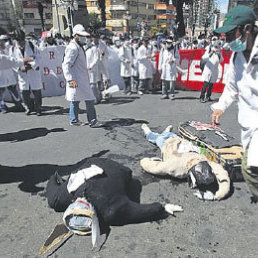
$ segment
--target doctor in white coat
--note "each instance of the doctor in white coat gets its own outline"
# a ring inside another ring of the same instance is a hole
[[[131,95],[131,85],[132,67],[132,63],[133,59],[132,54],[132,50],[129,37],[122,38],[121,36],[120,40],[122,41],[122,46],[120,47],[118,56],[121,61],[120,66],[120,74],[123,79],[124,79],[125,85],[124,93],[130,95]]]
[[[171,39],[167,39],[166,42],[166,46],[164,50],[163,51],[160,66],[162,73],[161,71],[162,89],[162,97],[160,98],[165,99],[169,98],[172,100],[174,99],[175,83],[177,74],[177,70],[176,66],[179,61],[179,54],[177,50],[173,45],[173,41]]]
[[[152,87],[153,70],[153,66],[151,60],[152,55],[151,54],[151,50],[148,46],[149,42],[147,38],[144,38],[142,44],[139,48],[137,54],[138,61],[139,67],[139,81],[140,79],[139,88],[139,93],[141,96],[144,92],[148,92]]]
[[[18,76],[18,83],[23,99],[26,109],[25,113],[28,115],[32,113],[30,112],[36,111],[36,113],[39,117],[41,114],[41,110],[42,100],[41,89],[43,88],[41,79],[40,70],[40,54],[37,47],[31,42],[25,39],[25,34],[22,30],[18,29],[14,32],[14,36],[17,41],[17,45],[13,48],[13,54],[16,58],[20,59],[25,58],[30,58],[34,61],[29,62],[25,62],[24,65],[17,70]],[[31,90],[34,96],[34,102],[30,99]]]
[[[213,104],[211,107],[214,111],[212,115],[212,123],[218,123],[223,112],[235,101],[238,103],[238,120],[241,130],[241,138],[244,150],[244,154],[242,160],[242,173],[244,178],[247,183],[252,194],[254,203],[258,201],[258,161],[257,157],[258,149],[258,30],[255,26],[256,16],[254,10],[249,7],[240,5],[233,8],[226,14],[223,26],[214,31],[218,33],[226,33],[226,40],[229,44],[232,51],[234,51],[231,57],[227,75],[226,85],[218,103]]]
[[[95,97],[92,90],[90,86],[89,76],[87,70],[87,64],[85,52],[83,46],[86,42],[86,36],[89,35],[81,24],[77,24],[73,29],[73,39],[66,48],[65,53],[64,60],[62,65],[64,76],[66,80],[66,98],[70,103],[70,125],[82,125],[78,118],[79,110],[79,105],[80,101],[85,101],[86,105],[87,113],[87,117],[90,127],[100,127],[96,117],[96,111],[94,105]]]
[[[204,85],[201,91],[200,100],[200,102],[204,103],[207,101],[211,101],[210,97],[211,97],[213,85],[217,81],[219,72],[219,64],[224,61],[224,60],[220,51],[220,46],[217,41],[213,41],[212,45],[207,47],[202,59],[206,61],[206,62],[202,75],[202,80],[204,81]],[[206,92],[207,89],[207,94]]]

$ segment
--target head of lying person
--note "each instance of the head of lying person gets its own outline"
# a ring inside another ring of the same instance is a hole
[[[194,188],[197,187],[199,188],[203,186],[207,186],[212,185],[212,184],[217,182],[216,178],[213,172],[211,167],[208,163],[207,161],[201,161],[189,169],[188,173],[189,175],[189,183],[190,187]]]

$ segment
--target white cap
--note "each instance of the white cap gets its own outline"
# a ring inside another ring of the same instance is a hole
[[[174,42],[170,39],[167,39],[166,42],[168,43],[172,43]]]
[[[8,38],[8,36],[6,35],[1,35],[0,38],[0,40],[7,40]]]
[[[84,37],[89,36],[91,35],[87,32],[86,32],[84,27],[82,26],[84,25],[78,24],[74,26],[73,29],[73,36],[77,35],[76,34],[80,36],[86,36]]]

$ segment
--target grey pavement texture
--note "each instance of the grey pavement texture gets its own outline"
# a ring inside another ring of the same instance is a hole
[[[225,200],[218,202],[204,202],[197,199],[186,182],[155,177],[144,173],[141,169],[139,163],[140,159],[147,156],[160,156],[160,151],[153,145],[145,141],[140,126],[143,121],[148,122],[150,127],[160,132],[169,124],[173,124],[176,132],[178,123],[190,120],[209,122],[211,112],[209,107],[210,103],[201,104],[198,99],[199,92],[178,91],[174,101],[166,100],[160,100],[160,95],[126,96],[119,94],[115,95],[109,103],[96,106],[99,120],[108,122],[109,128],[92,129],[87,126],[79,127],[73,127],[69,126],[68,108],[69,104],[62,96],[43,99],[44,113],[41,117],[33,116],[26,116],[22,113],[0,114],[0,201],[0,257],[40,257],[37,252],[55,226],[62,221],[62,213],[56,213],[48,207],[47,201],[44,195],[44,188],[51,174],[58,170],[62,176],[68,175],[76,169],[85,159],[94,155],[114,160],[131,169],[134,176],[142,182],[141,203],[148,203],[156,201],[163,203],[169,202],[183,206],[184,211],[159,222],[146,223],[112,228],[106,243],[100,252],[92,252],[91,237],[72,236],[52,257],[182,257],[257,257],[258,249],[258,224],[257,205],[250,203],[250,193],[245,183],[234,183],[233,194]],[[240,131],[237,121],[237,107],[234,103],[226,112],[221,121],[221,127],[240,141]],[[82,113],[79,118],[85,121],[87,117],[83,114],[85,106],[81,103]],[[213,99],[218,99],[219,94],[213,94]]]

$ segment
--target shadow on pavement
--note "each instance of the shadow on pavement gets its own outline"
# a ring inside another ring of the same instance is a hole
[[[39,187],[35,185],[47,181],[50,177],[56,170],[62,176],[70,175],[73,172],[79,168],[84,164],[85,164],[89,157],[82,160],[75,164],[67,166],[63,166],[48,164],[37,164],[29,165],[21,167],[14,167],[4,166],[0,165],[0,184],[19,183],[19,189],[24,192],[35,193],[39,192],[44,190],[44,187]],[[91,156],[93,158],[100,157],[110,150],[104,150]]]
[[[107,121],[103,122],[104,126],[103,128],[107,130],[111,130],[116,127],[125,126],[130,126],[134,124],[138,124],[147,123],[148,125],[148,121],[142,120],[137,120],[130,118],[116,118],[109,121]]]
[[[141,98],[140,97],[132,96],[128,97],[130,96],[126,97],[112,97],[108,100],[101,103],[102,104],[107,104],[120,105],[130,103],[136,100],[137,99]]]
[[[55,128],[48,130],[50,129],[44,128],[33,128],[31,129],[23,130],[16,132],[1,134],[0,135],[0,142],[5,142],[9,141],[13,143],[18,142],[29,140],[41,137],[43,137],[50,133],[57,132],[63,132],[68,131],[63,128]]]

